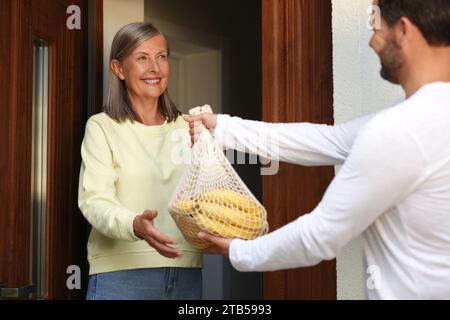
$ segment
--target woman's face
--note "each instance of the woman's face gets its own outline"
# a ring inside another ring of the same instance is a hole
[[[128,93],[136,97],[143,98],[149,98],[158,99],[167,88],[169,72],[168,53],[167,43],[165,39],[162,35],[157,35],[145,41],[139,46],[128,56],[120,64],[113,61],[112,66],[116,74],[120,79],[125,81]]]

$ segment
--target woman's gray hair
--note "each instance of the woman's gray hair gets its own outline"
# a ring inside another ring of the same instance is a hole
[[[109,63],[114,59],[120,62],[133,52],[137,47],[145,41],[159,35],[165,36],[155,26],[150,23],[131,23],[121,28],[114,37],[112,44]],[[125,83],[125,81],[118,78],[114,72],[110,72],[109,81],[109,88],[107,101],[103,111],[118,122],[122,122],[128,119],[132,121],[136,121],[136,116],[132,109]],[[158,100],[158,112],[170,122],[175,121],[181,113],[176,107],[169,97],[167,87]],[[168,47],[168,55],[170,51]]]

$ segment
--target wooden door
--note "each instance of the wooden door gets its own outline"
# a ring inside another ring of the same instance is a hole
[[[305,122],[333,124],[332,40],[331,11],[331,0],[262,0],[263,56],[263,120],[271,122]],[[301,214],[311,212],[319,202],[323,194],[334,175],[333,168],[309,168],[281,163],[279,173],[274,176],[264,176],[263,181],[263,200],[269,214],[269,221],[272,231],[295,219]],[[335,261],[323,263],[316,267],[285,271],[265,273],[263,279],[263,298],[268,299],[336,299],[336,268]]]
[[[85,225],[77,205],[78,176],[80,163],[80,148],[86,114],[87,34],[87,0],[1,0],[0,5],[0,98],[0,201],[2,208],[0,215],[0,280],[6,288],[23,288],[19,295],[30,297],[26,294],[31,285],[39,286],[36,298],[53,299],[82,298],[82,290],[77,289],[76,279],[72,278],[69,288],[66,281],[79,270],[82,277],[85,270]],[[14,291],[2,291],[14,295]]]

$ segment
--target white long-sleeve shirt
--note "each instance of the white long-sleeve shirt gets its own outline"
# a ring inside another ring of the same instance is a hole
[[[440,83],[426,85],[410,98],[393,107],[373,115],[360,118],[345,124],[334,126],[306,124],[270,124],[221,115],[214,133],[216,140],[226,147],[260,155],[302,165],[343,165],[318,205],[312,212],[263,237],[250,241],[232,240],[229,256],[232,264],[238,271],[269,271],[315,265],[321,261],[333,259],[349,241],[361,234],[364,241],[364,260],[367,272],[366,292],[369,299],[450,299],[450,83]],[[269,136],[279,145],[275,153],[260,142],[266,141]]]

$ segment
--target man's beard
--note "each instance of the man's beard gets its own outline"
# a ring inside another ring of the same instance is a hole
[[[394,84],[399,84],[400,82],[398,75],[398,71],[403,65],[403,59],[401,55],[400,47],[393,41],[389,41],[386,46],[384,50],[380,52],[379,57],[380,55],[381,65],[382,67],[380,73],[382,78]]]

